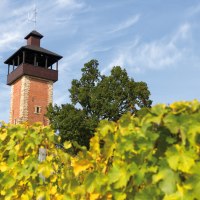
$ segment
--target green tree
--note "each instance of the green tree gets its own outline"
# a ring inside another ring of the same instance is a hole
[[[149,98],[150,94],[146,82],[136,82],[128,76],[127,72],[119,66],[113,67],[109,76],[101,75],[98,68],[99,64],[97,60],[91,60],[81,69],[82,73],[80,80],[73,80],[72,82],[71,89],[69,89],[71,101],[72,103],[59,106],[55,105],[55,106],[50,105],[48,109],[47,115],[53,128],[59,131],[62,143],[67,140],[79,142],[77,143],[89,147],[89,140],[93,135],[93,133],[100,120],[105,119],[116,121],[125,113],[128,112],[135,114],[139,109],[151,106],[152,101]]]

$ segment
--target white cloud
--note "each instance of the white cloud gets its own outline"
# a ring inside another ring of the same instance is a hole
[[[13,1],[9,0],[0,0],[0,22],[2,19],[3,23],[0,23],[1,36],[0,39],[0,49],[1,53],[3,53],[15,49],[21,45],[19,43],[23,42],[22,38],[32,29],[34,29],[34,24],[28,20],[28,14],[32,15],[33,11],[34,5],[29,3],[29,2],[22,5],[17,3],[13,4]],[[56,32],[62,32],[58,30],[62,28],[61,24],[65,23],[65,24],[69,22],[72,18],[75,11],[78,11],[85,6],[82,1],[72,0],[58,0],[54,1],[48,0],[37,2],[38,8],[37,14],[38,12],[37,19],[37,27],[40,27],[43,31],[43,32],[47,31]],[[65,12],[61,12],[62,9],[72,9],[66,14]],[[49,21],[52,24],[49,27]]]
[[[114,59],[109,63],[107,67],[102,69],[101,72],[103,74],[105,74],[111,70],[113,66],[118,66],[125,67],[125,64],[129,63],[130,65],[132,62],[132,57],[133,49],[137,48],[137,47],[139,44],[139,39],[138,37],[133,40],[135,41],[130,42],[129,40],[129,45],[126,44],[125,43],[124,48],[121,44],[119,48],[120,49],[116,54],[115,56],[114,54]]]
[[[141,67],[141,69],[146,69],[142,67],[144,67],[152,69],[161,69],[169,66],[176,62],[177,62],[178,59],[180,59],[181,55],[182,52],[177,49],[177,47],[170,41],[155,41],[148,44],[143,44],[136,49],[134,57],[131,59],[129,59],[129,64],[133,63],[136,67],[142,66]]]
[[[57,0],[58,5],[61,6],[69,6],[80,5],[74,0]]]
[[[85,59],[86,59],[89,54],[88,47],[83,44],[83,45],[79,47],[79,49],[73,51],[73,53],[69,52],[68,52],[64,55],[62,61],[61,59],[61,63],[59,67],[59,70],[61,73],[65,71],[69,71],[70,69],[72,70],[74,69],[73,66],[74,65],[80,62]]]
[[[19,32],[15,32],[7,31],[9,32],[4,32],[1,37],[0,44],[0,49],[1,53],[3,51],[7,51],[13,48],[13,45],[12,44],[19,40],[20,38],[21,40],[20,36],[21,36]]]
[[[57,0],[55,1],[57,9],[66,9],[64,10],[69,9],[67,10],[76,9],[80,9],[84,7],[86,5],[82,2],[84,1],[72,0]]]
[[[57,24],[61,24],[69,22],[71,19],[72,21],[73,16],[72,15],[68,15],[70,16],[59,17],[58,16],[55,20]]]
[[[189,15],[195,15],[199,13],[200,13],[200,3],[196,5],[189,8]]]
[[[27,21],[27,16],[28,12],[31,8],[31,5],[24,5],[17,7],[16,5],[15,9],[11,1],[4,1],[4,5],[0,4],[0,17],[4,22],[0,24],[1,35],[0,40],[0,49],[1,53],[3,53],[17,48],[17,47],[22,40],[21,39],[28,30],[29,28],[29,24]]]
[[[191,28],[191,25],[189,23],[185,23],[181,25],[173,36],[172,35],[171,42],[176,43],[177,41],[189,39],[189,35],[191,31],[190,32]]]
[[[138,15],[136,15],[119,24],[117,27],[110,31],[110,33],[114,33],[120,31],[121,31],[128,28],[132,26],[138,22],[140,18],[140,17],[139,13]]]
[[[162,38],[146,43],[138,41],[133,45],[125,44],[124,47],[120,46],[119,49],[120,49],[116,55],[114,55],[113,59],[108,66],[101,71],[105,73],[109,70],[116,65],[121,65],[123,68],[128,66],[132,68],[132,71],[139,72],[144,71],[148,69],[152,69],[156,70],[174,66],[177,63],[183,59],[187,54],[189,50],[187,45],[190,40],[190,32],[191,27],[189,23],[184,23],[177,29],[175,33],[170,36],[165,36]]]

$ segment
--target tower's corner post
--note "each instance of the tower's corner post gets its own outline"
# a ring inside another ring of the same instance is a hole
[[[23,76],[22,79],[21,87],[21,91],[20,108],[20,113],[19,120],[20,122],[24,122],[28,121],[28,114],[29,110],[28,105],[29,96],[30,86],[30,81],[29,76]]]

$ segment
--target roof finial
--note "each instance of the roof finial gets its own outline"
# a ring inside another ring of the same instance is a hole
[[[29,14],[31,13],[28,13],[28,20],[34,23],[34,28],[36,31],[37,17],[37,13],[36,0],[34,0],[34,6],[33,13]]]

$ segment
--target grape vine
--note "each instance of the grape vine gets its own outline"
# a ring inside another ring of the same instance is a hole
[[[59,137],[55,135],[51,128],[36,124],[31,126],[26,123],[18,125],[12,125],[1,122],[0,133],[0,199],[11,200],[20,199],[24,200],[31,199],[47,199],[86,200],[94,200],[107,199],[126,200],[124,199],[143,200],[149,199],[156,200],[160,199],[169,200],[196,200],[200,199],[200,116],[200,104],[197,100],[190,102],[177,102],[168,106],[161,104],[152,107],[147,114],[142,117],[137,117],[126,114],[117,122],[101,121],[96,131],[95,135],[90,141],[90,149],[88,150],[84,147],[80,147],[80,151],[76,156],[72,156],[56,146],[59,141]],[[46,159],[39,162],[38,155],[40,147],[46,149]],[[70,149],[72,146],[68,141],[63,145],[66,150]]]

